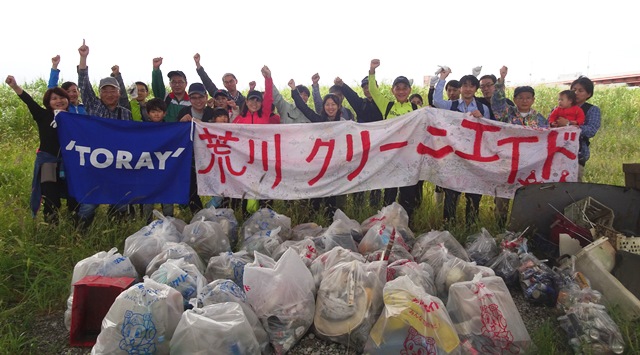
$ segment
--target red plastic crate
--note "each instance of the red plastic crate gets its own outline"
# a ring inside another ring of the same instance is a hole
[[[101,330],[102,321],[105,316],[118,295],[129,287],[135,282],[135,278],[123,277],[86,276],[74,284],[73,304],[71,318],[70,341],[71,346],[89,347],[95,345],[97,337]]]
[[[577,239],[582,247],[589,245],[593,240],[592,234],[589,229],[580,226],[574,223],[568,219],[563,215],[557,212],[555,216],[555,221],[551,224],[550,233],[550,241],[558,245],[559,245],[559,234],[562,233],[568,234],[572,238]]]

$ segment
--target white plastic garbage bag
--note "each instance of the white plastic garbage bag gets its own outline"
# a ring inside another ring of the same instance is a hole
[[[213,256],[219,255],[221,253],[231,251],[230,241],[221,223],[204,220],[204,215],[201,220],[192,222],[184,228],[182,241],[193,248],[203,260],[208,260]]]
[[[327,270],[321,282],[316,301],[316,309],[314,319],[315,333],[321,338],[342,344],[359,351],[363,348],[371,329],[382,309],[382,289],[386,279],[386,262],[380,261],[369,263],[365,263],[358,261],[352,261],[338,264]]]
[[[162,246],[162,251],[151,260],[148,265],[146,271],[146,275],[149,276],[155,272],[158,268],[168,260],[173,259],[181,259],[196,266],[201,273],[206,269],[204,264],[194,249],[190,246],[182,242],[180,243],[168,242]]]
[[[357,261],[366,262],[363,256],[350,250],[341,247],[337,247],[327,252],[323,253],[314,260],[309,267],[314,279],[315,289],[319,287],[325,271],[341,262],[347,262],[357,260]]]
[[[436,295],[437,292],[435,284],[435,277],[433,269],[428,263],[417,263],[408,259],[400,259],[388,265],[387,270],[387,281],[391,281],[401,276],[408,276],[417,285],[423,287],[426,293],[432,295]]]
[[[183,312],[183,299],[179,292],[169,286],[158,283],[146,277],[144,281],[129,288],[118,296],[102,321],[102,328],[95,345],[92,349],[92,354],[169,354],[170,342]]]
[[[389,226],[393,226],[397,228],[404,228],[408,229],[409,217],[405,209],[400,204],[393,202],[392,204],[384,207],[375,215],[370,217],[361,223],[361,229],[363,234],[366,234],[371,227],[378,223],[383,223]]]
[[[293,227],[292,232],[292,240],[302,240],[308,237],[312,238],[320,235],[323,231],[323,227],[313,222],[308,222],[310,223],[305,223],[297,225],[298,226]]]
[[[168,217],[162,219],[156,220],[125,239],[124,255],[129,257],[139,275],[144,275],[149,262],[162,251],[162,247],[168,242],[179,243],[181,239],[181,234],[177,229],[175,224],[170,221]]]
[[[409,276],[402,276],[385,284],[383,293],[384,309],[371,331],[364,350],[366,354],[374,354],[378,355],[389,354],[432,354],[436,355],[447,354],[458,354],[460,341],[442,301],[436,297],[426,293],[423,288],[412,282]]]
[[[312,323],[315,310],[315,288],[313,278],[310,272],[293,249],[288,249],[277,263],[268,263],[269,258],[257,252],[255,254],[255,261],[245,267],[244,280],[244,288],[249,302],[264,326],[276,353],[281,354],[285,353],[305,334]]]
[[[279,245],[273,253],[273,259],[277,261],[283,255],[286,250],[290,248],[294,249],[303,261],[308,268],[313,261],[318,255],[315,245],[312,239],[308,238],[300,241],[289,240]]]
[[[259,319],[249,304],[246,297],[244,290],[230,280],[219,279],[212,282],[204,287],[200,295],[200,299],[202,306],[227,302],[235,302],[240,305],[249,323],[260,346],[260,350],[263,354],[270,353],[271,347],[268,335]]]
[[[262,208],[256,212],[248,219],[243,224],[240,233],[238,243],[243,244],[244,240],[261,231],[273,230],[279,227],[281,228],[279,234],[281,241],[288,240],[291,238],[291,219],[272,210],[267,208]]]
[[[468,262],[455,257],[446,261],[436,276],[436,286],[438,293],[437,295],[443,300],[447,300],[450,287],[456,283],[473,280],[476,275],[479,274],[483,277],[496,276],[493,270],[487,267],[477,265],[473,262]]]
[[[219,223],[222,227],[224,232],[228,239],[232,248],[237,244],[238,223],[233,209],[225,208],[219,208],[209,207],[199,211],[192,217],[191,223],[202,220],[203,216],[206,221]]]
[[[71,282],[71,293],[67,300],[67,308],[64,315],[64,319],[65,327],[70,331],[71,322],[71,318],[74,284],[86,276],[126,277],[131,277],[136,279],[139,277],[129,258],[122,256],[115,247],[107,252],[102,251],[80,261],[75,265]]]
[[[496,276],[483,277],[479,275],[472,280],[453,284],[450,289],[447,309],[464,347],[469,353],[486,354],[525,354],[531,345],[531,339],[506,285],[502,279]]]
[[[271,257],[283,240],[280,236],[282,227],[277,227],[272,230],[261,230],[244,239],[241,245],[241,250],[245,250],[249,255],[253,255],[256,251]]]
[[[198,291],[202,289],[206,283],[204,276],[200,272],[193,264],[187,262],[182,259],[170,259],[160,266],[150,277],[150,278],[159,283],[165,284],[175,289],[180,292],[184,299],[184,306],[189,308],[190,300],[198,296]]]
[[[252,262],[253,258],[245,251],[240,251],[236,253],[227,252],[211,258],[209,260],[205,274],[206,279],[210,282],[219,279],[229,279],[233,281],[242,288],[244,286],[243,281],[244,269],[247,264]]]
[[[349,234],[355,241],[359,243],[363,236],[360,224],[356,220],[349,218],[342,210],[338,209],[334,212],[333,221],[334,221],[328,230],[329,230],[331,234]]]
[[[483,227],[480,232],[472,235],[468,237],[465,245],[465,249],[467,252],[471,261],[475,261],[479,265],[488,266],[493,259],[498,255],[499,250],[496,241],[490,233]]]
[[[171,340],[170,349],[172,354],[195,354],[199,355],[212,354],[228,355],[247,354],[260,354],[260,347],[240,305],[233,302],[208,305],[204,307],[185,311],[182,316]]]
[[[421,235],[416,240],[412,250],[411,251],[417,262],[425,262],[427,258],[424,254],[432,247],[443,243],[449,253],[465,261],[470,261],[468,254],[464,248],[454,237],[449,231],[437,231],[433,230],[429,232]]]

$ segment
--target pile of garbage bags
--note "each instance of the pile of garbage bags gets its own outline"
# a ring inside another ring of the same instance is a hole
[[[526,239],[514,233],[499,236],[499,242],[484,229],[466,239],[465,248],[449,231],[431,231],[416,237],[409,227],[407,213],[395,202],[360,224],[337,210],[332,224],[326,228],[310,222],[291,227],[291,219],[268,209],[260,209],[239,227],[232,210],[211,207],[197,213],[189,224],[157,214],[158,219],[126,238],[123,256],[114,250],[99,253],[78,263],[74,272],[72,283],[87,275],[129,276],[141,281],[120,294],[107,313],[92,353],[210,353],[213,348],[216,354],[285,354],[307,333],[370,354],[409,353],[446,354],[523,354],[532,349],[531,340],[507,288],[521,286],[530,301],[550,305],[553,294],[561,294],[575,339],[595,335],[594,326],[575,327],[576,320],[600,324],[592,319],[602,319],[597,306],[590,309],[574,300],[597,302],[597,298],[577,293],[562,277],[547,277],[547,272],[556,273],[526,251]],[[598,336],[612,338],[606,326]],[[609,347],[614,351],[625,344],[617,341]]]

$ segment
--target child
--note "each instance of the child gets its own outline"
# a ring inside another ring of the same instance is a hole
[[[150,122],[157,122],[155,123],[163,122],[167,112],[167,105],[164,100],[159,98],[155,98],[148,101],[146,105],[147,112],[149,116]],[[146,219],[147,223],[151,223],[153,219],[153,214],[154,204],[143,204],[142,207],[142,214]],[[162,204],[162,213],[166,216],[173,216],[173,204]]]
[[[585,119],[585,115],[583,111],[576,103],[576,94],[571,90],[565,90],[560,92],[558,100],[558,107],[555,108],[549,117],[548,121],[551,127],[559,127],[569,125],[576,125],[580,126],[584,124]],[[567,122],[562,121],[565,124],[558,124],[557,119],[562,117],[569,121]]]
[[[220,107],[218,107],[213,110],[213,115],[212,119],[214,123],[229,123],[230,121],[229,111],[227,109]]]

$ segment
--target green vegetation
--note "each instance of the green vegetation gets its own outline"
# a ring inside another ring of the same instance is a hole
[[[125,239],[145,224],[141,219],[121,223],[108,220],[104,210],[100,210],[95,222],[84,234],[73,228],[66,210],[62,212],[62,221],[57,227],[45,224],[41,214],[32,220],[28,206],[34,157],[38,142],[37,130],[26,107],[7,85],[1,85],[0,91],[0,186],[0,353],[13,354],[42,352],[33,348],[37,341],[30,327],[36,318],[64,309],[73,268],[76,262],[97,252],[116,246],[122,252]],[[587,165],[585,180],[591,182],[619,185],[624,185],[622,163],[640,163],[640,91],[623,87],[609,88],[597,87],[591,102],[601,108],[603,115],[602,128],[591,144],[591,159]],[[413,216],[412,227],[417,235],[432,229],[442,228],[441,211],[437,211],[432,201],[433,185],[426,184],[424,202]],[[550,320],[531,334],[541,352],[547,354],[569,352],[565,336],[558,331],[556,320]],[[326,226],[330,223],[321,215],[311,214],[297,203],[284,203],[277,201],[275,207],[277,211],[291,217],[293,224],[314,221]],[[623,322],[617,312],[614,316],[619,323],[630,354],[639,351],[640,324]],[[536,107],[543,115],[548,115],[556,103],[558,88],[538,87]],[[493,203],[486,197],[481,204],[480,224],[495,233],[497,229],[492,213]],[[361,221],[375,213],[375,209],[369,206],[356,206],[350,200],[345,211],[348,216]],[[23,86],[37,101],[41,99],[47,84],[42,80]],[[447,227],[456,237],[465,238],[470,233],[462,223]],[[191,217],[190,212],[181,210],[177,216],[189,221]],[[46,350],[47,353],[61,353],[61,347]],[[427,88],[417,88],[426,100]],[[389,93],[389,85],[383,85],[383,92]],[[283,89],[282,94],[289,97],[289,89]]]

